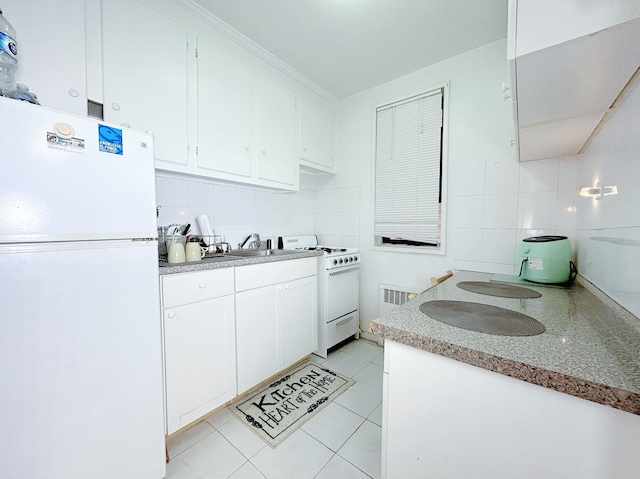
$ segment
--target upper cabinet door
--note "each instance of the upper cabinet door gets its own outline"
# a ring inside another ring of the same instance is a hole
[[[259,180],[264,180],[284,185],[297,185],[299,170],[299,166],[296,151],[296,96],[289,88],[260,73],[258,79],[258,132],[259,136],[258,153],[258,171],[257,176]]]
[[[83,116],[87,116],[85,16],[84,0],[68,0],[62,8],[59,2],[45,2],[38,0],[4,0],[1,5],[3,13],[15,29],[18,43],[18,68],[16,72],[16,82],[28,85],[31,91],[37,95],[39,101],[43,106]]]
[[[300,157],[303,165],[329,172],[335,172],[334,147],[334,125],[333,114],[329,111],[322,108],[312,101],[302,98],[300,105]]]
[[[198,167],[246,177],[251,177],[251,152],[252,84],[252,70],[249,65],[216,47],[199,36],[198,40],[197,69],[197,105]]]
[[[103,58],[104,80],[104,114],[105,120],[133,128],[154,133],[154,150],[156,159],[184,165],[188,164],[187,32],[185,28],[137,0],[103,0]]]

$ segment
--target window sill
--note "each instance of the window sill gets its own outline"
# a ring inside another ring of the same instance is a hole
[[[401,245],[387,245],[385,246],[375,245],[371,247],[372,251],[386,252],[391,253],[410,253],[417,254],[438,255],[442,256],[446,254],[443,246],[438,248],[434,247],[421,247]]]

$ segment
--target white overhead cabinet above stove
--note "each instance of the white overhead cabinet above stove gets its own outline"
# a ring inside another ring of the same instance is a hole
[[[511,73],[511,95],[514,101],[514,115],[520,160],[524,161],[580,154],[600,123],[605,120],[615,102],[640,65],[640,2],[590,2],[586,9],[582,0],[570,0],[559,2],[552,0],[510,0],[508,44],[508,57]]]

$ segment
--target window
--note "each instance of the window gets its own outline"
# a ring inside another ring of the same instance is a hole
[[[375,245],[400,250],[416,251],[420,250],[443,252],[443,192],[446,157],[446,127],[444,107],[448,88],[447,83],[439,88],[377,108],[376,113],[375,173],[374,200],[374,225]]]

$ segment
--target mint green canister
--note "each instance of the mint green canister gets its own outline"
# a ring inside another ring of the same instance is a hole
[[[521,267],[521,277],[526,280],[534,282],[548,284],[565,283],[570,280],[573,267],[571,260],[571,251],[569,242],[566,236],[536,236],[523,239],[520,245],[518,254]]]

